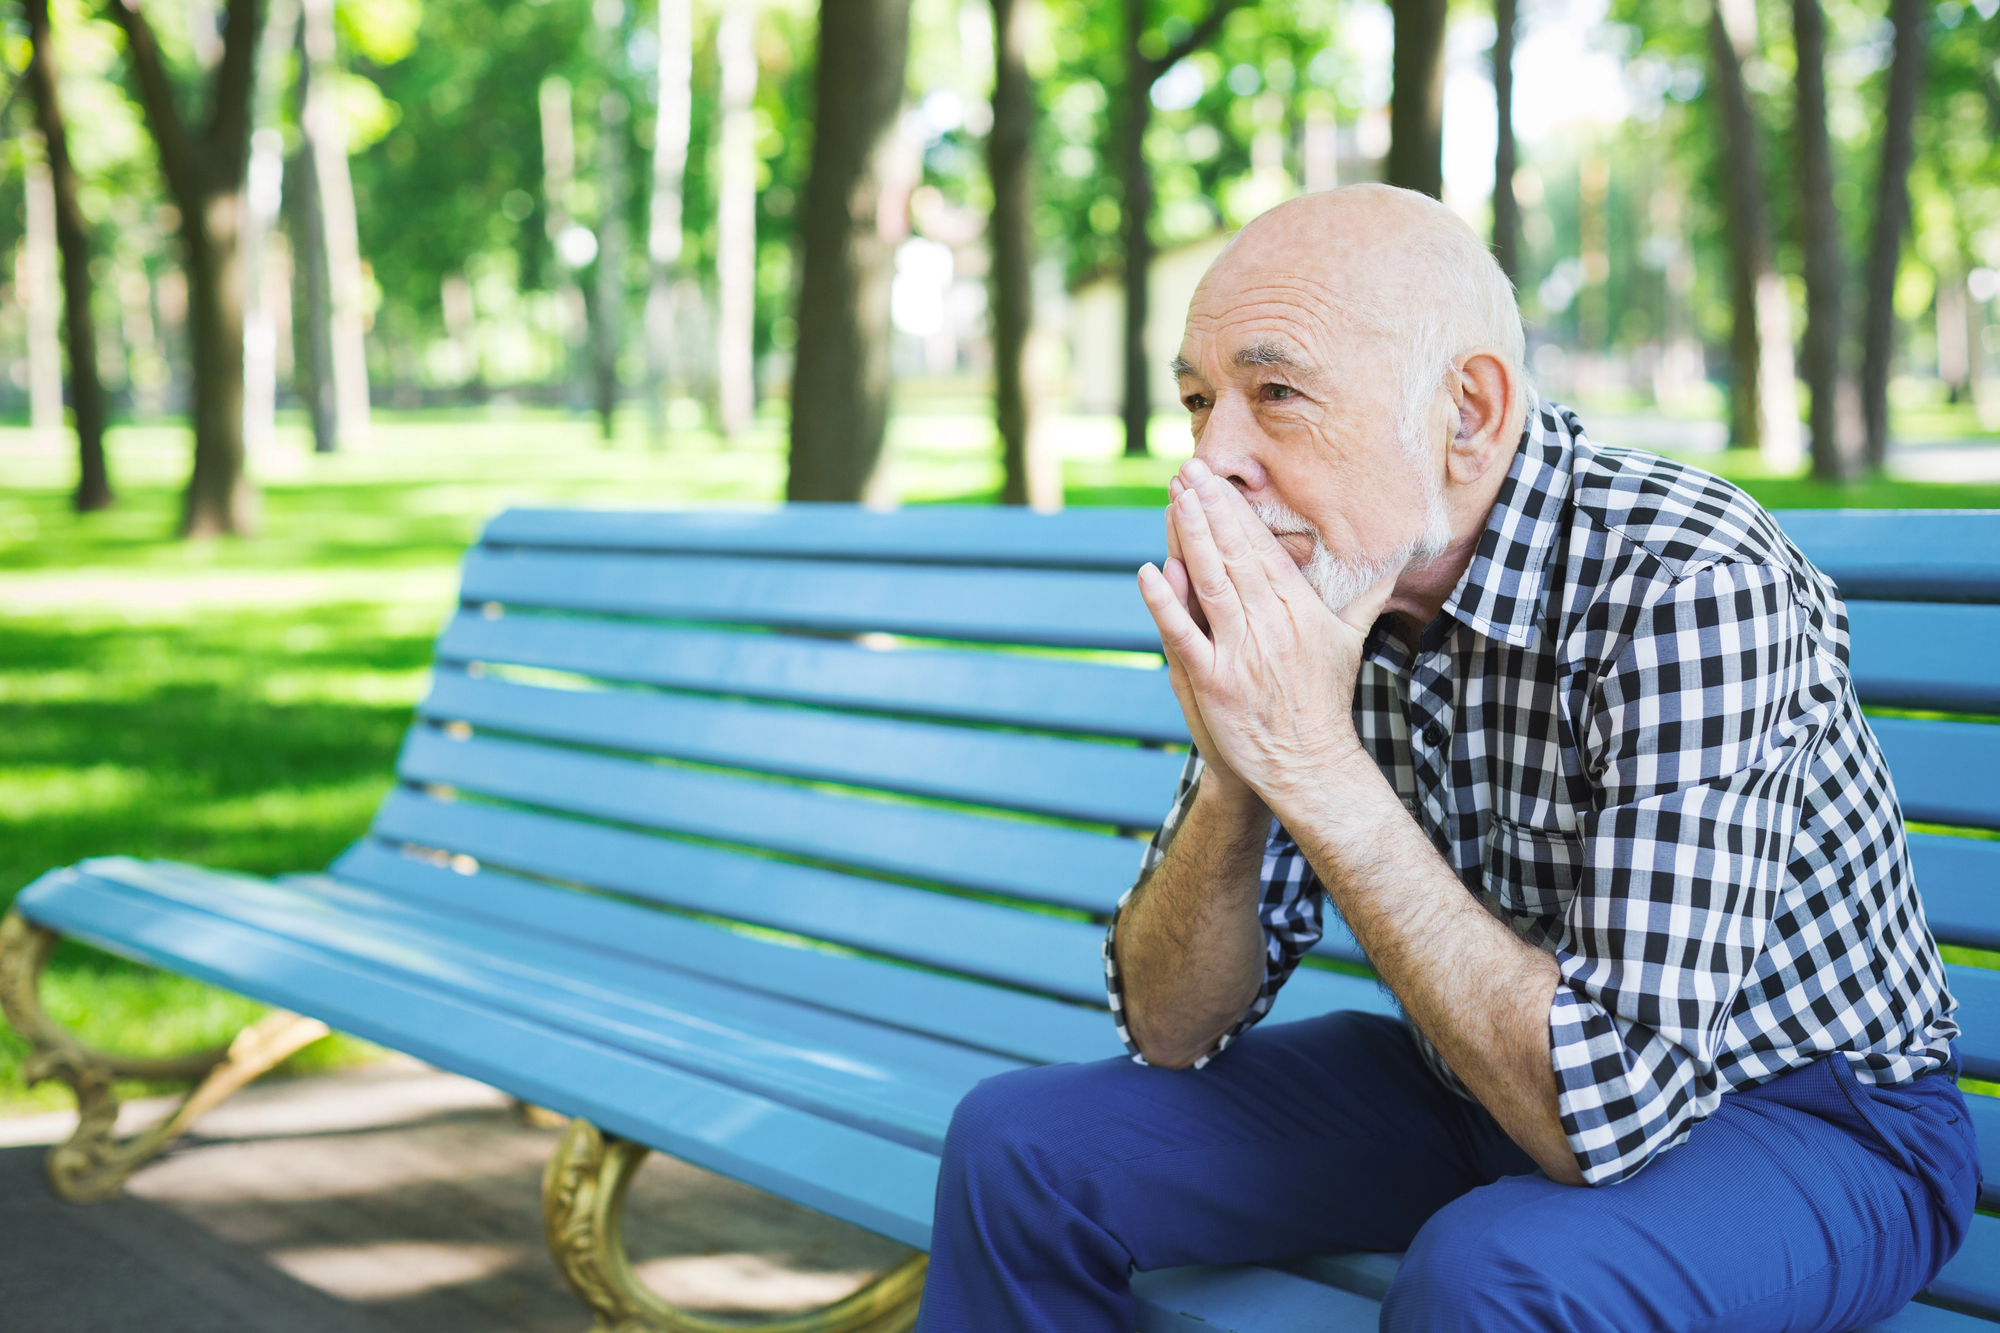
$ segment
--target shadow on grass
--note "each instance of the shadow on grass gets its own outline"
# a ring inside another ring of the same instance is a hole
[[[314,606],[269,612],[213,614],[182,622],[130,626],[107,620],[10,619],[0,647],[0,904],[45,871],[99,854],[163,857],[262,874],[322,868],[362,831],[391,781],[395,754],[430,657],[430,636],[396,631],[390,609],[372,606]],[[164,1054],[221,1042],[261,1011],[256,1003],[67,942],[50,966],[43,992],[51,1013],[93,1044],[126,1052]],[[0,1028],[0,1108],[23,1110],[64,1104],[58,1089],[19,1090],[24,1045],[11,1030]],[[335,1042],[305,1054],[294,1068],[353,1058],[358,1043]]]

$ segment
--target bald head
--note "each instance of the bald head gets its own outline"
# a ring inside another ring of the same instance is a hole
[[[1209,268],[1190,306],[1180,354],[1174,366],[1202,465],[1237,486],[1332,606],[1393,573],[1399,576],[1390,609],[1428,623],[1474,546],[1519,443],[1530,394],[1521,366],[1525,340],[1511,286],[1479,239],[1451,211],[1424,195],[1380,185],[1361,185],[1290,200],[1247,225]]]
[[[1267,288],[1272,275],[1284,275],[1310,290],[1325,320],[1343,325],[1345,335],[1385,346],[1401,393],[1399,406],[1407,415],[1429,400],[1457,355],[1474,348],[1488,348],[1504,357],[1524,382],[1525,337],[1513,287],[1487,248],[1457,214],[1426,194],[1371,182],[1294,198],[1264,213],[1243,228],[1206,273],[1193,303],[1228,301],[1245,292]]]

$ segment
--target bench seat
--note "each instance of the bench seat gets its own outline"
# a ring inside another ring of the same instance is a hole
[[[42,877],[16,905],[36,925],[296,1011],[921,1249],[928,1249],[937,1158],[954,1105],[978,1079],[1028,1064],[1105,1058],[1121,1051],[1103,1004],[1102,927],[1170,797],[1187,739],[1129,570],[1157,552],[1156,512],[864,514],[835,507],[762,515],[601,515],[521,510],[498,517],[468,560],[463,603],[441,634],[434,683],[398,759],[398,781],[367,834],[323,872],[268,880],[172,863],[101,857]],[[1934,932],[1963,950],[2000,947],[2000,843],[1976,835],[2000,827],[2000,725],[1904,714],[1875,720],[1895,775]],[[1906,710],[2000,710],[2000,687],[1978,646],[2000,607],[2000,553],[1987,583],[1958,554],[1930,584],[1901,566],[1866,575],[1906,599],[1855,602],[1856,674],[1867,704]],[[1353,1255],[1138,1275],[1144,1329],[1372,1329],[1396,1256]],[[1978,1217],[1970,1242],[1924,1296],[1878,1328],[1968,1332],[2000,1317],[2000,1218]],[[1337,919],[1278,999],[1274,1022],[1342,1009],[1395,1010]],[[1979,954],[1952,954],[1967,1076],[2000,1081],[2000,974]],[[1971,1097],[1987,1178],[2000,1187],[2000,1098]],[[1839,553],[1806,548],[1838,577]]]

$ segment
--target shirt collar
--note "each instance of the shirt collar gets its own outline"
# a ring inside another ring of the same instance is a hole
[[[1522,648],[1533,640],[1544,586],[1546,563],[1557,542],[1562,516],[1570,492],[1575,449],[1584,429],[1571,411],[1556,404],[1533,404],[1510,470],[1497,496],[1475,554],[1442,611],[1481,634]]]

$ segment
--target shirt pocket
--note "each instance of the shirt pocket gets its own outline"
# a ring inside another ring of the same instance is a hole
[[[1560,917],[1573,897],[1583,864],[1582,839],[1559,829],[1545,829],[1519,824],[1494,814],[1490,820],[1485,849],[1485,887],[1509,913],[1526,916]]]

